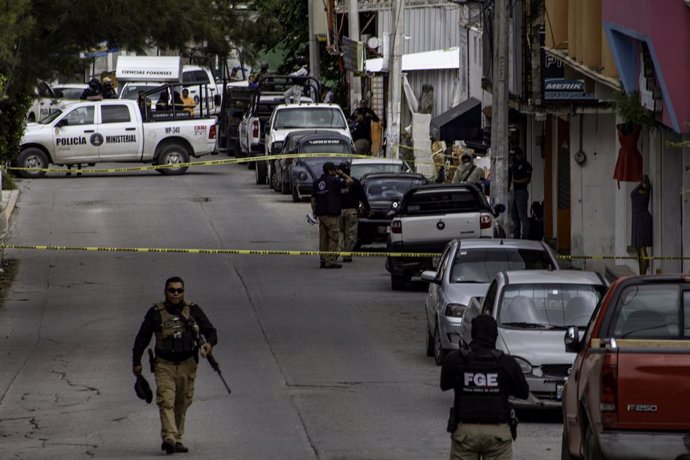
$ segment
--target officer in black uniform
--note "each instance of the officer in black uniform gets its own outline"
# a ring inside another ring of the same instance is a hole
[[[337,252],[341,234],[340,227],[342,206],[341,189],[352,184],[352,179],[340,169],[331,162],[326,162],[323,166],[323,175],[313,182],[311,202],[312,212],[319,220],[319,251]],[[321,257],[320,268],[333,269],[340,269],[342,265],[335,263],[336,256],[329,255]]]
[[[514,358],[495,349],[495,345],[498,334],[497,324],[494,318],[488,315],[480,315],[472,320],[472,341],[470,346],[450,353],[444,361],[441,373],[441,390],[446,391],[453,388],[455,395],[451,420],[448,429],[452,434],[451,460],[477,460],[480,454],[484,460],[506,460],[512,458],[512,443],[511,424],[515,420],[511,415],[512,408],[507,399],[511,396],[526,400],[529,393],[529,388],[519,365]]]
[[[346,187],[341,190],[341,202],[342,206],[341,217],[342,250],[349,252],[354,251],[358,238],[358,216],[360,204],[365,212],[369,214],[371,210],[365,191],[359,179],[352,178],[352,184]],[[346,175],[350,174],[350,162],[342,162],[339,167]],[[343,256],[343,262],[352,262],[352,256]]]

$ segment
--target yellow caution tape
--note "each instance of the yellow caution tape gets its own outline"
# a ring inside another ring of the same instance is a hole
[[[237,158],[231,158],[219,160],[198,161],[182,163],[172,164],[151,165],[145,166],[92,169],[79,169],[69,168],[32,168],[9,166],[0,166],[0,169],[19,171],[36,171],[48,173],[70,173],[85,174],[108,173],[116,173],[146,171],[171,168],[194,167],[202,167],[244,163],[284,159],[328,157],[334,157],[354,159],[355,158],[371,158],[371,156],[364,155],[329,153],[304,153],[302,154],[264,155],[251,157]]]
[[[134,248],[73,246],[61,245],[26,245],[0,244],[0,249],[40,250],[57,251],[115,252],[144,253],[168,253],[226,255],[262,255],[267,256],[271,255],[282,256],[328,256],[359,257],[405,257],[416,258],[441,256],[441,253],[417,253],[395,252],[386,252],[326,251],[318,251],[270,250],[221,249],[164,248]]]
[[[73,246],[63,245],[30,245],[0,244],[0,249],[37,250],[62,251],[111,252],[148,253],[168,253],[226,255],[303,256],[327,256],[360,257],[432,258],[441,256],[441,253],[431,252],[397,252],[347,251],[280,250],[229,249],[166,248],[108,247]],[[629,256],[616,256],[556,255],[557,259],[568,260],[690,260],[690,257],[678,256],[647,256],[643,257]]]

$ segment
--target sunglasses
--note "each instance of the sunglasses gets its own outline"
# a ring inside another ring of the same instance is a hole
[[[167,291],[168,293],[175,294],[180,294],[184,292],[184,288],[177,288],[179,289],[173,288],[168,288]]]

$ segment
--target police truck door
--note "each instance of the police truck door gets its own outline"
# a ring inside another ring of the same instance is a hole
[[[96,161],[98,156],[97,126],[95,122],[95,112],[93,104],[76,106],[68,111],[53,123],[53,145],[54,149],[53,162],[57,164],[65,164],[86,163]]]
[[[143,145],[142,126],[136,114],[131,112],[132,107],[124,104],[106,104],[104,103],[99,106],[100,112],[100,120],[99,131],[102,137],[99,158],[102,161],[130,161],[140,159]]]

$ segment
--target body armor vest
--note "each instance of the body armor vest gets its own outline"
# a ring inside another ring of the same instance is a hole
[[[489,423],[494,424],[507,422],[508,416],[507,398],[503,394],[499,382],[500,369],[498,365],[498,360],[502,355],[500,351],[492,350],[485,352],[471,351],[464,355],[466,359],[462,374],[460,375],[462,386],[456,389],[458,393],[456,400],[456,409],[459,421],[469,423]]]
[[[190,318],[190,307],[186,303],[179,314],[171,314],[166,308],[164,303],[160,303],[155,305],[161,317],[161,329],[155,333],[156,337],[156,355],[168,360],[183,360],[188,358],[194,354],[195,348],[195,343],[193,334],[180,316],[181,314],[186,318]]]

